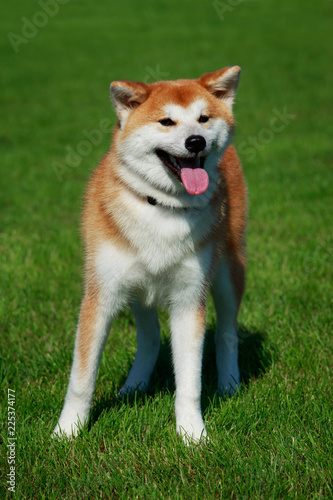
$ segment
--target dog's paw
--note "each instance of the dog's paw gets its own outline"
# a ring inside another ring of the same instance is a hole
[[[117,399],[122,399],[127,396],[132,397],[135,393],[136,392],[142,393],[147,392],[148,386],[149,385],[145,382],[140,382],[139,384],[133,385],[128,385],[126,382],[124,385],[120,390],[117,395]]]
[[[217,395],[224,395],[231,396],[235,394],[238,390],[240,386],[240,376],[238,366],[230,373],[226,373],[219,376],[217,390]]]
[[[64,409],[51,435],[52,438],[56,438],[60,439],[67,438],[73,438],[77,436],[87,420],[87,416],[82,415],[81,418],[72,408],[68,409]]]
[[[59,421],[53,431],[51,435],[52,438],[56,439],[60,439],[73,438],[77,436],[79,432],[82,427],[83,426],[78,423],[70,423],[61,422]]]
[[[190,420],[186,418],[178,421],[176,427],[177,433],[185,444],[188,445],[206,442],[208,439],[207,432],[202,419],[200,415],[200,418]]]

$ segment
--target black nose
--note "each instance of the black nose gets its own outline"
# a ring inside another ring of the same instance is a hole
[[[185,142],[185,146],[187,150],[194,153],[198,153],[203,150],[206,146],[206,142],[205,138],[199,135],[192,135],[187,138]]]

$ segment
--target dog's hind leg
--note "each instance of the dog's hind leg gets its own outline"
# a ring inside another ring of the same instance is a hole
[[[119,393],[119,397],[137,390],[145,391],[148,387],[149,381],[158,356],[160,344],[160,332],[157,311],[154,309],[146,308],[136,301],[132,303],[131,308],[135,318],[137,326],[137,351],[134,362],[126,381]]]
[[[218,373],[218,392],[231,394],[235,392],[240,384],[240,376],[238,364],[238,346],[237,323],[237,317],[240,301],[244,286],[244,266],[239,262],[234,261],[232,269],[226,259],[222,259],[219,264],[214,282],[212,288],[212,293],[215,305],[217,318],[217,326],[215,336],[217,369]]]

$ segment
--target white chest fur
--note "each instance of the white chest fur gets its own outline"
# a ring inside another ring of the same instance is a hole
[[[204,281],[211,264],[212,252],[212,246],[208,245],[196,254],[188,254],[176,263],[157,272],[152,272],[139,257],[121,250],[109,243],[103,243],[96,255],[96,272],[101,290],[104,296],[113,302],[113,306],[118,309],[129,303],[130,300],[136,298],[147,307],[156,306],[165,307],[174,301],[180,300],[184,303],[191,302],[199,297],[202,292]]]
[[[195,251],[196,245],[209,231],[212,219],[209,208],[202,210],[176,211],[141,203],[130,205],[118,217],[124,232],[134,249],[125,251],[116,246],[110,241],[104,241],[99,247],[96,257],[95,266],[100,286],[108,295],[116,296],[123,306],[134,296],[147,306],[156,305],[165,305],[181,294],[185,300],[187,294],[189,299],[196,297],[201,293],[205,277],[211,265],[212,255],[212,245],[208,244],[199,251]]]
[[[194,253],[197,245],[209,232],[214,221],[210,206],[200,209],[191,209],[187,210],[179,209],[175,210],[148,204],[132,198],[130,203],[126,202],[123,209],[117,212],[117,221],[123,232],[135,250],[137,260],[152,274],[158,275],[181,262],[186,256]]]

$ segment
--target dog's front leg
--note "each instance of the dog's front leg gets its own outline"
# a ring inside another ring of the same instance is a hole
[[[177,433],[182,436],[185,443],[196,442],[207,435],[201,412],[201,379],[202,357],[205,327],[205,306],[201,304],[194,307],[185,305],[180,303],[170,311],[171,333],[173,359],[176,388],[176,398],[175,403],[176,423]]]
[[[103,300],[102,294],[96,289],[88,288],[82,303],[81,308],[75,343],[74,356],[68,388],[63,409],[58,422],[54,430],[53,435],[62,435],[63,433],[68,436],[75,435],[78,433],[79,429],[86,421],[88,417],[92,401],[97,373],[104,347],[111,325],[111,321],[115,313],[112,309],[112,304],[108,301]]]

